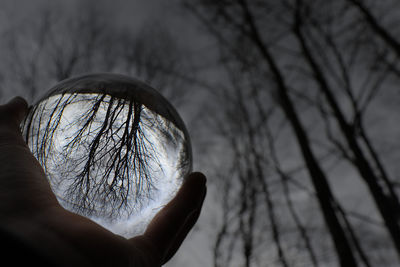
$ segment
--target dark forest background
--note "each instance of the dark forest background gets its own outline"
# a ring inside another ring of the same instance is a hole
[[[117,1],[115,6],[108,1],[72,1],[67,4],[60,1],[39,1],[24,8],[28,2],[20,1],[20,7],[7,0],[1,3],[0,97],[4,102],[14,95],[22,95],[32,103],[57,81],[87,72],[112,72],[131,75],[147,82],[162,92],[179,110],[188,126],[193,141],[195,168],[207,174],[210,191],[200,222],[170,266],[367,266],[400,266],[400,167],[400,89],[400,2],[396,0],[218,0],[176,0],[167,2],[149,1],[158,12],[156,16],[145,15],[139,20],[141,2]],[[126,9],[132,9],[132,17],[128,12],[120,15]]]

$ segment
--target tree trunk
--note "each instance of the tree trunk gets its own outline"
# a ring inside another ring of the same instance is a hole
[[[379,183],[380,178],[376,176],[373,169],[369,163],[357,141],[355,135],[353,128],[347,121],[336,100],[329,85],[316,61],[313,57],[309,48],[301,31],[301,21],[297,18],[294,25],[294,31],[301,45],[303,53],[313,72],[317,83],[321,91],[325,96],[329,104],[332,109],[338,124],[347,142],[350,149],[353,153],[354,157],[354,164],[363,179],[367,185],[391,235],[391,237],[400,257],[400,228],[397,220],[399,217],[400,205],[396,195],[386,195],[382,186],[383,183]],[[387,192],[391,192],[388,188]]]
[[[353,254],[353,251],[345,231],[338,218],[333,205],[334,201],[334,197],[327,179],[311,149],[308,137],[295,110],[294,106],[288,94],[288,90],[282,75],[268,49],[264,44],[261,38],[252,16],[245,0],[240,0],[245,19],[249,25],[250,32],[248,37],[253,41],[263,58],[269,66],[277,84],[280,106],[289,121],[294,132],[299,145],[316,193],[325,221],[331,234],[341,267],[353,267],[357,266],[357,262]]]

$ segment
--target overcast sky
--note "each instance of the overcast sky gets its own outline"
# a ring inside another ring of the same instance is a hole
[[[187,16],[183,10],[178,10],[174,4],[177,0],[85,0],[95,7],[100,4],[104,5],[115,23],[121,27],[127,27],[137,30],[150,23],[158,23],[167,29],[176,39],[182,49],[189,51],[207,50],[212,44],[209,39],[201,35],[195,22]],[[166,266],[185,266],[196,267],[211,266],[212,255],[211,251],[215,236],[214,230],[218,227],[218,207],[213,199],[213,188],[209,187],[208,196],[198,224],[173,259]],[[0,0],[0,29],[15,26],[21,21],[34,17],[36,10],[43,5],[50,6],[70,12],[74,6],[85,1],[79,0]],[[357,179],[353,179],[358,175],[354,172],[349,172],[347,165],[343,164],[330,171],[330,176],[335,178],[334,189],[341,201],[352,204],[352,208],[367,215],[374,206],[365,193],[358,195],[359,191],[367,191],[364,184]],[[291,158],[295,166],[299,164],[298,154],[292,151],[298,149],[295,143],[288,145],[288,140],[284,140],[285,144],[289,149],[286,164]],[[398,138],[399,130],[393,131],[393,138]],[[375,127],[377,137],[383,127]],[[218,155],[208,155],[207,160],[217,158]],[[397,115],[393,120],[393,126],[399,120]],[[220,74],[210,70],[215,77]],[[398,106],[398,102],[394,101],[393,108]],[[380,120],[382,124],[387,125],[386,120]],[[312,120],[304,120],[311,126]],[[196,157],[193,165],[198,166]],[[220,155],[226,156],[225,149]],[[188,114],[182,114],[183,118],[187,118]],[[207,168],[199,170],[207,173]],[[391,146],[395,142],[390,142]]]
[[[188,23],[188,19],[182,11],[175,9],[173,3],[176,0],[115,0],[111,1],[105,0],[88,0],[88,2],[92,2],[97,5],[100,3],[106,6],[114,18],[116,23],[122,27],[129,27],[133,29],[140,29],[144,24],[153,23],[160,23],[171,33],[175,36],[183,49],[188,50],[197,50],[208,45],[207,40],[199,36]],[[197,267],[211,266],[211,248],[213,241],[213,233],[205,231],[203,229],[211,229],[210,224],[214,220],[216,209],[209,197],[205,204],[205,208],[197,226],[184,243],[181,250],[177,254],[166,266],[186,266]],[[70,11],[79,2],[84,1],[72,0],[65,1],[61,0],[0,0],[0,29],[13,27],[22,21],[31,18],[36,15],[36,11],[43,6],[52,6],[58,9],[65,9],[66,12]]]

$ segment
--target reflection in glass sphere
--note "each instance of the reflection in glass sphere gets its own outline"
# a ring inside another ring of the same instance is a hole
[[[142,233],[150,220],[175,194],[182,183],[185,175],[190,172],[192,163],[190,142],[184,123],[172,105],[155,90],[143,83],[125,76],[113,74],[92,74],[66,80],[53,87],[46,96],[33,106],[23,125],[23,131],[27,144],[46,172],[51,186],[60,203],[64,208],[92,219],[112,232],[128,237]]]

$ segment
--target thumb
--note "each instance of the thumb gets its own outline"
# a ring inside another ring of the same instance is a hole
[[[25,143],[23,139],[21,134],[20,125],[22,121],[26,115],[28,110],[28,104],[23,98],[19,97],[15,97],[6,104],[4,105],[0,105],[0,145],[9,144],[17,145],[21,145],[25,146]]]
[[[14,98],[10,100],[7,104],[3,105],[0,105],[0,123],[11,123],[17,125],[19,125],[22,121],[26,115],[28,111],[28,105],[26,101],[26,100],[21,97],[14,97]]]

